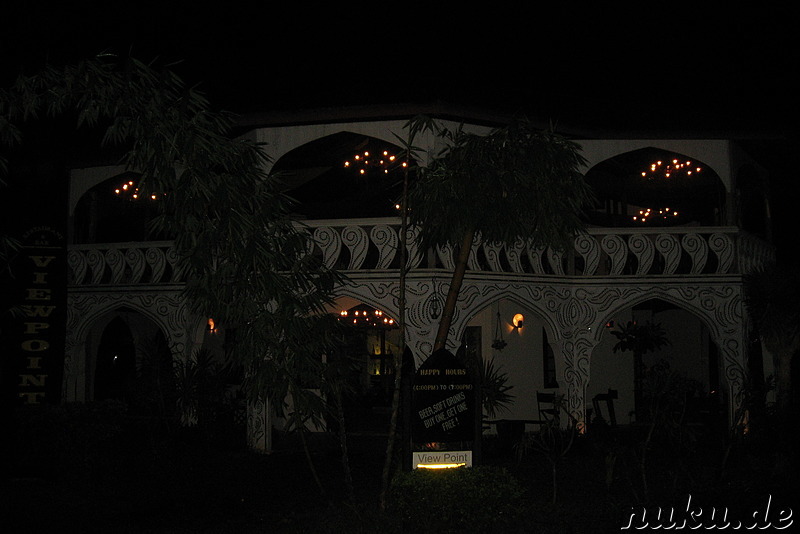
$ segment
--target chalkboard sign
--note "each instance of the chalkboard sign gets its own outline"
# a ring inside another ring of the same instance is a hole
[[[472,377],[464,365],[449,351],[443,349],[433,353],[420,367],[415,374],[412,389],[412,442],[419,443],[470,441],[474,439],[474,427],[475,395]]]

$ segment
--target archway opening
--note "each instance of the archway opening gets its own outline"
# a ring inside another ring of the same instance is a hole
[[[124,401],[129,399],[136,371],[136,352],[131,331],[121,317],[114,317],[105,328],[101,336],[96,359],[95,386],[94,391],[96,400],[114,399]]]
[[[724,426],[727,402],[720,353],[706,325],[691,312],[662,299],[650,299],[615,313],[607,322],[601,340],[592,353],[590,379],[587,389],[587,408],[594,409],[589,418],[594,424],[609,424],[606,405],[595,406],[592,400],[613,390],[615,394],[613,404],[616,420],[621,424],[643,424],[665,414],[656,410],[682,409],[686,417],[683,423],[710,430]],[[665,398],[681,406],[664,405]]]
[[[285,183],[285,191],[296,203],[293,210],[298,218],[309,219],[334,219],[388,217],[398,215],[398,202],[401,196],[404,170],[409,162],[404,157],[400,147],[375,138],[349,132],[341,132],[315,140],[295,149],[281,157],[274,165],[273,172]]]
[[[336,316],[341,327],[338,342],[331,352],[326,355],[329,364],[334,364],[346,370],[347,395],[343,398],[345,420],[348,431],[374,431],[383,432],[388,428],[396,373],[395,357],[402,349],[399,327],[395,319],[382,309],[347,297],[341,297],[336,302],[336,309],[331,311]],[[337,421],[330,420],[329,427],[336,428]]]
[[[174,416],[177,394],[172,354],[166,336],[158,326],[141,313],[124,308],[115,311],[100,332],[95,329],[94,334],[90,334],[89,347],[95,346],[93,391],[95,400],[115,399],[126,403],[128,412],[133,415],[153,417],[170,418]]]
[[[162,197],[158,192],[139,189],[139,174],[128,172],[107,179],[91,188],[81,197],[76,206],[73,221],[74,243],[109,243],[167,239],[171,236],[155,234],[151,230],[151,223],[158,213],[158,203]]]
[[[619,155],[599,163],[587,172],[586,181],[594,189],[598,203],[588,214],[591,224],[607,227],[655,227],[688,225],[699,226],[721,225],[725,222],[726,190],[721,180],[712,168],[690,156],[653,148],[645,148]]]
[[[494,376],[484,376],[484,388],[490,388],[483,393],[494,396],[507,387],[507,393],[512,396],[507,402],[498,404],[494,411],[488,409],[484,402],[484,415],[490,419],[497,418],[519,421],[524,429],[527,424],[528,430],[536,430],[534,421],[540,420],[537,393],[558,391],[560,386],[558,365],[545,322],[535,311],[511,299],[501,298],[478,311],[468,322],[462,340],[462,346],[473,353],[473,357],[491,366],[486,368],[486,375],[491,371]]]

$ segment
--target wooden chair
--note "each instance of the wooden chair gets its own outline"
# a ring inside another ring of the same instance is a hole
[[[617,426],[613,401],[618,398],[618,394],[617,390],[609,389],[606,393],[596,394],[592,399],[594,416],[601,421],[606,422],[606,420],[603,416],[603,412],[601,409],[601,402],[605,402],[606,414],[608,418],[608,423],[612,428]]]
[[[556,395],[555,393],[537,392],[537,402],[540,420],[540,424],[544,424],[549,422],[556,417],[558,410],[555,405],[555,399]]]

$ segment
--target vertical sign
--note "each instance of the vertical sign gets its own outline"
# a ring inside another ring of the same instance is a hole
[[[31,229],[23,235],[22,245],[12,266],[15,282],[11,316],[13,320],[9,323],[5,351],[11,362],[8,380],[14,380],[13,394],[18,404],[59,403],[64,361],[64,342],[66,310],[66,290],[65,243],[62,235],[50,227],[40,226]]]
[[[415,468],[424,463],[428,467],[459,465],[471,465],[472,451],[453,450],[452,445],[463,446],[463,442],[470,442],[474,440],[475,393],[472,378],[465,366],[450,352],[443,349],[432,354],[417,370],[412,387],[412,441],[414,447],[412,464]]]

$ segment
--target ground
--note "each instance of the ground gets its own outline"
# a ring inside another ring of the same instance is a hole
[[[266,532],[421,532],[404,528],[397,510],[380,513],[378,504],[385,435],[365,433],[348,437],[355,493],[348,502],[339,454],[333,438],[312,441],[312,459],[325,492],[319,490],[302,450],[279,450],[271,454],[255,454],[216,436],[182,432],[149,434],[136,427],[136,436],[99,426],[98,440],[69,438],[56,431],[54,443],[35,445],[6,479],[2,495],[4,532],[119,532],[123,533]],[[690,494],[693,506],[727,508],[732,516],[750,518],[772,499],[773,514],[792,505],[797,489],[796,467],[782,469],[775,451],[740,443],[730,450],[724,472],[720,471],[726,449],[715,442],[679,456],[674,449],[654,445],[649,451],[648,470],[649,496],[645,499],[637,476],[635,440],[620,432],[602,435],[598,430],[592,438],[580,436],[556,466],[557,498],[552,504],[552,466],[543,453],[532,451],[518,459],[510,445],[495,438],[484,439],[484,464],[507,470],[522,488],[522,499],[515,501],[514,532],[615,532],[647,507],[685,509]],[[491,488],[481,488],[487,503],[503,495],[492,495]]]

